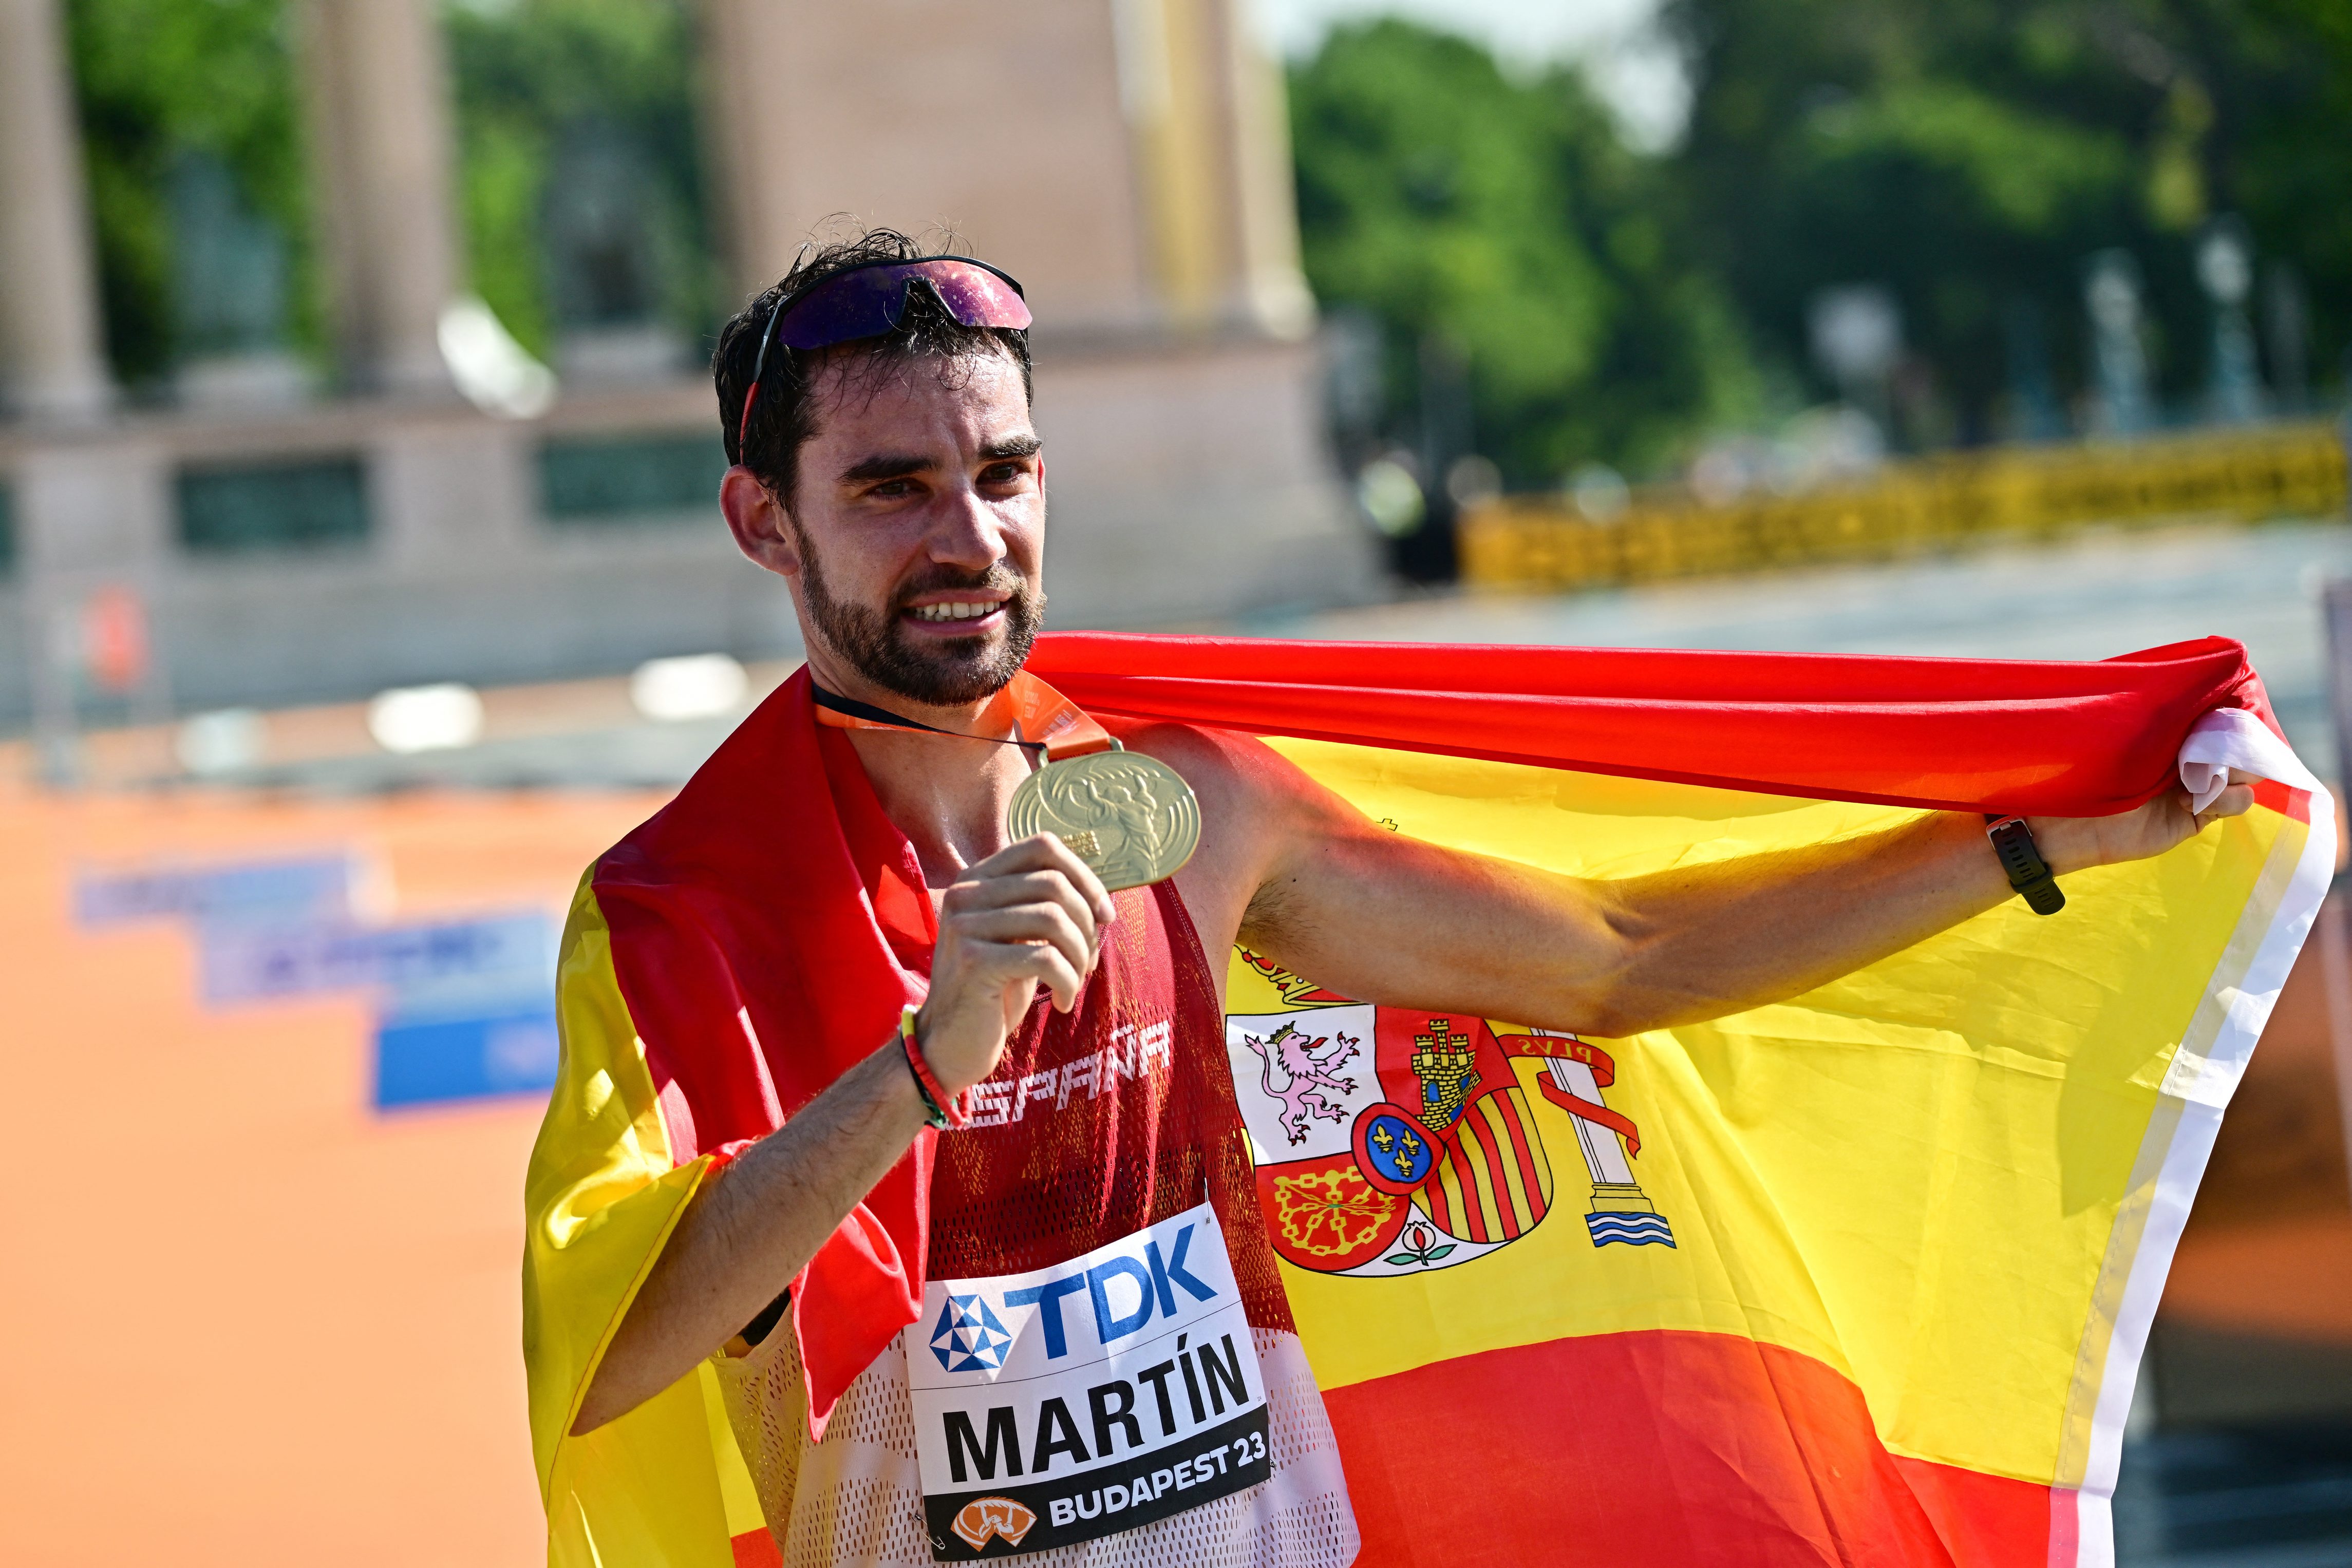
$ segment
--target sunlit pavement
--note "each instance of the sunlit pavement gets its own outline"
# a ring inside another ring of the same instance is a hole
[[[552,929],[581,869],[664,798],[615,791],[406,792],[356,798],[260,790],[35,792],[0,784],[0,1001],[10,1021],[0,1066],[31,1113],[13,1128],[18,1199],[0,1207],[0,1253],[13,1264],[0,1299],[0,1506],[10,1563],[61,1567],[152,1561],[284,1568],[331,1559],[343,1568],[508,1568],[545,1557],[519,1357],[521,1176],[553,1068],[552,1019],[497,1047],[517,1081],[388,1104],[398,999],[367,974],[225,996],[208,962],[207,900],[155,901],[154,917],[94,916],[88,889],[122,874],[331,860],[356,867],[349,910],[304,909],[297,930],[464,934],[466,923],[524,914],[549,936],[535,998],[552,1001]]]

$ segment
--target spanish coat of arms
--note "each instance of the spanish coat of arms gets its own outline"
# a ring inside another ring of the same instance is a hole
[[[1528,1233],[1547,1217],[1554,1199],[1554,1176],[1512,1060],[1538,1059],[1537,1091],[1571,1117],[1592,1191],[1585,1225],[1594,1245],[1674,1245],[1671,1226],[1642,1192],[1628,1159],[1640,1152],[1639,1128],[1601,1099],[1616,1071],[1609,1054],[1575,1036],[1495,1026],[1481,1019],[1364,1004],[1324,990],[1244,948],[1239,960],[1280,991],[1286,1011],[1228,1015],[1226,1040],[1234,1088],[1253,1146],[1260,1199],[1275,1249],[1289,1263],[1318,1272],[1388,1276],[1469,1262]]]

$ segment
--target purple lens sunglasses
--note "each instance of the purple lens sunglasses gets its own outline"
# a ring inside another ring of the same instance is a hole
[[[1025,329],[1033,322],[1020,284],[1006,273],[975,258],[946,256],[903,263],[872,262],[831,275],[777,303],[766,327],[739,423],[738,447],[740,451],[771,347],[778,341],[794,350],[810,350],[887,333],[901,321],[911,289],[923,285],[947,312],[965,327]]]

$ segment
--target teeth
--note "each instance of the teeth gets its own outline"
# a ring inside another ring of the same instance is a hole
[[[947,602],[916,606],[915,612],[919,619],[932,622],[943,622],[978,619],[992,612],[998,607],[992,602]]]

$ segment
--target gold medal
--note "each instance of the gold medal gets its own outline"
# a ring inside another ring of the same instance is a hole
[[[1175,770],[1156,758],[1123,749],[1115,739],[1109,748],[1045,764],[1020,783],[1007,810],[1008,835],[1017,841],[1045,831],[1055,832],[1096,873],[1108,891],[1155,883],[1172,875],[1188,862],[1200,842],[1201,814],[1195,793]]]

